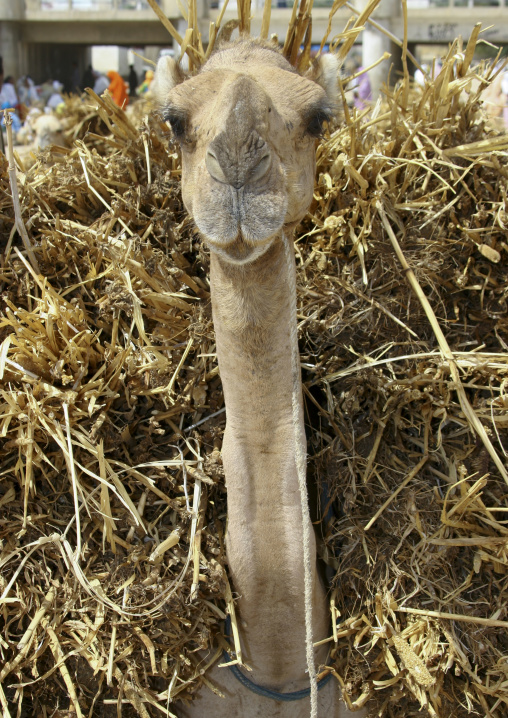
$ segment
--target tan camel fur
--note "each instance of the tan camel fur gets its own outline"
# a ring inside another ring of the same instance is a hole
[[[210,249],[210,282],[218,361],[225,395],[227,422],[222,451],[228,498],[227,556],[235,594],[244,660],[253,671],[242,670],[253,682],[280,692],[298,691],[310,685],[306,672],[304,605],[304,574],[302,556],[302,513],[295,460],[290,331],[291,319],[296,311],[291,295],[282,236],[304,217],[311,200],[314,186],[316,139],[326,118],[334,112],[337,102],[337,65],[334,57],[324,57],[309,77],[301,77],[272,46],[245,39],[216,50],[198,74],[186,80],[174,60],[162,58],[156,72],[156,88],[163,112],[182,148],[182,192],[185,206]],[[177,714],[183,718],[250,718],[259,717],[308,718],[309,698],[285,704],[248,691],[227,668],[213,667],[207,676],[227,698],[219,697],[204,687],[189,706],[178,705]],[[317,641],[330,635],[326,593],[316,570],[316,546],[312,531],[313,640]],[[319,692],[319,716],[341,718],[350,715],[341,702],[335,678]],[[316,665],[325,665],[329,643],[315,650]],[[299,428],[303,429],[303,401],[298,385]],[[291,253],[291,273],[296,271]]]

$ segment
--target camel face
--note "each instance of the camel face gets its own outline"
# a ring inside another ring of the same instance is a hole
[[[315,166],[315,145],[323,124],[332,115],[336,100],[336,64],[326,75],[321,68],[315,72],[321,76],[321,84],[308,77],[303,77],[272,47],[244,39],[214,53],[197,76],[185,79],[172,59],[162,58],[157,68],[156,86],[164,117],[171,125],[182,151],[182,193],[185,206],[210,249],[230,263],[241,264],[251,262],[264,253],[279,234],[284,225],[293,224],[303,219],[312,198]]]

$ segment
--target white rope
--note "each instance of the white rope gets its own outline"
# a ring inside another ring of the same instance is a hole
[[[301,503],[303,536],[304,590],[306,647],[306,658],[311,691],[310,696],[310,718],[317,718],[318,713],[317,696],[317,684],[314,655],[312,628],[312,568],[310,552],[311,538],[311,525],[308,506],[308,498],[306,480],[306,456],[305,449],[306,443],[304,426],[300,416],[301,387],[300,364],[297,329],[297,305],[296,268],[293,249],[291,240],[283,230],[282,236],[286,260],[291,304],[293,311],[290,320],[290,333],[292,376],[292,408],[294,432],[295,456]]]

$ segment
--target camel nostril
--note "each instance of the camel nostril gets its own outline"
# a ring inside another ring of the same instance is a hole
[[[209,173],[214,179],[222,183],[227,183],[227,180],[222,169],[219,161],[215,154],[209,149],[206,154],[205,161],[206,166]]]
[[[266,175],[270,168],[271,164],[271,154],[267,153],[268,154],[263,155],[259,161],[252,169],[249,176],[249,181],[252,182],[256,181],[262,178]]]

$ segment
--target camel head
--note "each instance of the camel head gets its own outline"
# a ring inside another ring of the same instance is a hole
[[[307,76],[301,76],[271,44],[243,39],[216,50],[196,75],[187,78],[173,59],[164,56],[158,63],[155,82],[156,92],[163,114],[182,150],[182,193],[185,206],[207,244],[226,261],[235,264],[246,264],[260,256],[268,249],[285,225],[293,225],[303,218],[312,199],[315,173],[315,145],[324,124],[336,110],[338,98],[337,74],[338,64],[334,55],[323,55]]]

